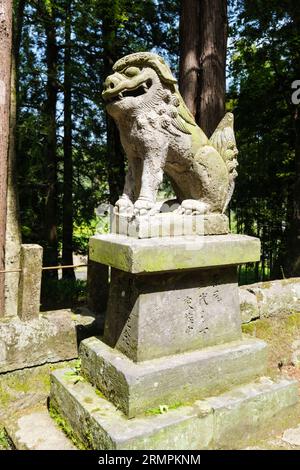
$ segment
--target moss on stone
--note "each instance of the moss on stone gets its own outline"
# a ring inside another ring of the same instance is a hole
[[[89,412],[92,414],[97,412],[101,412],[102,411],[101,408],[98,407],[93,409]]]
[[[279,373],[278,372],[283,366],[291,364],[292,350],[293,341],[300,338],[300,313],[296,312],[292,312],[291,314],[284,317],[276,317],[261,319],[242,325],[242,330],[245,333],[263,340],[267,342],[269,346],[268,360],[269,368],[268,373],[272,376]]]
[[[242,325],[242,329],[243,333],[249,334],[256,337],[263,339],[270,334],[272,329],[272,325],[269,321],[264,319],[265,320],[258,320]]]
[[[67,422],[58,412],[54,407],[53,405],[50,405],[49,412],[50,415],[57,425],[65,434],[79,450],[86,450],[85,446],[83,444],[77,437],[74,433],[73,429],[71,428]]]
[[[10,399],[10,395],[0,384],[0,407],[6,407],[8,404]]]
[[[0,450],[11,450],[11,444],[5,431],[4,428],[0,428]]]
[[[84,400],[85,403],[89,404],[93,403],[93,399],[90,397],[85,397]]]
[[[176,409],[183,406],[187,406],[187,403],[177,402],[176,403],[169,405],[161,405],[158,407],[149,409],[145,411],[145,415],[148,416],[163,414],[168,412],[168,411]]]
[[[70,361],[53,364],[48,364],[41,366],[20,370],[4,374],[0,374],[0,422],[13,415],[19,412],[20,407],[24,407],[24,401],[28,407],[33,407],[45,402],[50,393],[50,375],[53,370],[65,367],[67,365],[72,367],[75,361]]]
[[[96,393],[98,397],[106,399],[105,398],[105,397],[103,393],[98,389],[95,388],[95,393]]]
[[[289,315],[286,319],[286,325],[289,330],[293,331],[300,328],[300,313],[298,312],[293,312],[293,313]]]

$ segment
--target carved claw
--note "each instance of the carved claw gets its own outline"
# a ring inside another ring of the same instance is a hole
[[[178,209],[177,212],[178,214],[189,215],[201,215],[205,214],[209,212],[209,205],[201,201],[190,199],[188,199],[183,201],[181,205]]]
[[[114,209],[114,213],[117,214],[128,215],[132,215],[133,211],[133,204],[130,200],[129,198],[122,196],[121,197],[116,203]]]
[[[139,199],[135,202],[134,207],[134,212],[135,216],[136,216],[140,215],[141,216],[149,214],[149,213],[154,206],[155,204],[154,202],[146,199]]]

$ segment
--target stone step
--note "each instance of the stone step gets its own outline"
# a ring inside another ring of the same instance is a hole
[[[182,406],[172,409],[164,406],[152,411],[151,415],[129,419],[111,403],[101,396],[92,385],[74,374],[72,369],[56,370],[51,377],[51,405],[63,418],[86,448],[98,450],[189,450],[221,448],[238,448],[239,442],[242,446],[253,436],[266,431],[275,418],[281,414],[293,413],[293,406],[298,402],[298,391],[297,382],[285,379],[274,381],[264,378],[246,385],[234,388],[229,392],[219,396],[196,402],[191,406]]]
[[[84,340],[81,344],[80,353],[82,374],[128,417],[134,417],[148,409],[154,408],[162,404],[171,405],[175,403],[186,403],[205,398],[212,394],[219,394],[235,386],[249,382],[266,373],[267,359],[267,346],[263,341],[245,336],[243,340],[231,342],[194,351],[136,363],[116,349],[110,347],[95,337]]]
[[[34,411],[14,419],[10,419],[5,425],[5,430],[15,449],[20,450],[77,450],[76,448],[51,418],[46,407],[45,409]]]

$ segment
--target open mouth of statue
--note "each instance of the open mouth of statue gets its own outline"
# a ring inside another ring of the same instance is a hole
[[[110,98],[107,98],[106,100],[108,104],[115,103],[122,101],[124,98],[129,97],[138,97],[143,95],[148,92],[149,89],[152,85],[152,80],[150,79],[143,83],[137,87],[132,89],[124,89],[123,91],[116,95]]]

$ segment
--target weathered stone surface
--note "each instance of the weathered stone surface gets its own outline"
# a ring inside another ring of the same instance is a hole
[[[5,428],[8,435],[14,446],[18,450],[76,450],[75,446],[67,438],[63,432],[58,428],[50,417],[46,409],[41,411],[36,411],[22,416],[16,419],[10,420],[5,424]]]
[[[0,372],[5,372],[41,364],[48,362],[55,362],[78,357],[76,328],[70,311],[66,310],[58,310],[60,311],[48,312],[41,315],[37,318],[30,321],[24,322],[17,318],[6,322],[0,322]]]
[[[263,377],[256,383],[251,383],[239,388],[226,393],[218,397],[213,397],[206,400],[206,402],[214,411],[214,443],[215,447],[226,448],[232,448],[238,443],[244,442],[248,440],[255,429],[258,431],[265,427],[267,423],[272,421],[281,410],[288,409],[298,403],[298,382],[285,379],[275,382],[269,378]]]
[[[234,265],[260,260],[260,242],[257,238],[240,235],[196,236],[156,238],[152,239],[137,239],[115,234],[91,236],[89,252],[91,260],[128,272],[135,273],[159,272],[164,271]]]
[[[274,419],[278,413],[283,412],[296,403],[298,399],[297,387],[295,382],[286,380],[275,382],[253,383],[236,388],[224,395],[206,400],[196,402],[193,406],[184,406],[169,410],[161,415],[158,409],[158,414],[136,418],[129,420],[109,402],[101,397],[89,383],[80,381],[76,377],[72,377],[71,369],[57,371],[52,374],[51,403],[71,426],[74,432],[87,448],[101,450],[117,449],[140,450],[194,450],[225,447],[236,448],[246,441],[250,435],[255,435],[260,428],[267,431],[270,424],[270,419]],[[238,442],[241,436],[242,441]]]
[[[70,375],[71,369],[66,369],[61,371],[57,371],[52,374],[51,397],[50,395],[51,404],[64,418],[69,424],[77,436],[85,445],[88,449],[107,450],[124,449],[128,450],[149,449],[198,449],[200,445],[204,449],[212,439],[212,415],[205,414],[202,420],[198,419],[199,411],[191,407],[181,407],[166,413],[129,420],[107,400],[99,396],[94,388],[86,382],[78,381]]]
[[[105,324],[104,341],[122,352],[134,361],[141,361],[163,356],[197,349],[212,345],[236,340],[241,338],[241,320],[239,306],[237,278],[237,271],[235,265],[223,268],[140,275],[135,275],[112,269],[109,301]]]
[[[260,315],[258,306],[257,297],[250,289],[246,289],[243,285],[239,290],[240,310],[243,323],[249,323],[250,321],[258,319]]]
[[[194,215],[212,213],[224,213],[233,193],[237,162],[237,150],[233,127],[233,114],[227,113],[209,140],[197,125],[179,93],[177,82],[164,60],[156,54],[143,52],[129,55],[117,61],[113,68],[115,73],[107,78],[103,86],[103,97],[107,104],[107,111],[115,120],[120,131],[121,141],[128,159],[128,167],[123,194],[116,204],[115,210],[121,213],[130,213],[135,216],[149,214],[155,218],[155,206],[158,189],[163,180],[163,172],[168,175],[177,197],[181,204],[180,213]]]
[[[42,262],[43,250],[41,246],[32,244],[21,244],[20,261],[20,266],[22,270],[20,274],[18,301],[18,316],[23,320],[30,320],[36,318],[38,318],[40,309],[41,278],[42,270]]]
[[[300,339],[297,339],[292,342],[291,347],[292,352],[291,357],[291,363],[297,367],[300,365]]]
[[[294,428],[288,429],[283,433],[282,440],[287,443],[294,446],[300,447],[300,424],[298,427]]]
[[[81,343],[80,355],[82,364],[82,374],[94,385],[102,391],[104,395],[128,416],[132,417],[163,404],[185,403],[214,394],[218,394],[231,387],[254,379],[266,371],[267,349],[264,342],[250,338],[226,344],[188,353],[175,355],[140,363],[134,363],[115,349],[111,348],[96,338],[89,338]]]
[[[187,215],[172,212],[168,213],[161,213],[151,216],[143,216],[131,217],[120,214],[115,214],[112,223],[111,232],[113,233],[126,235],[142,239],[144,238],[165,237],[200,235],[216,235],[229,233],[229,224],[228,217],[224,214],[192,215]]]
[[[282,316],[297,312],[300,312],[300,278],[292,278],[281,280],[264,282],[243,286],[240,288],[241,310],[242,318],[245,323],[258,318],[278,316]]]

